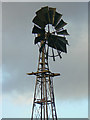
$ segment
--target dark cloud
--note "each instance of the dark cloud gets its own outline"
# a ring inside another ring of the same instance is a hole
[[[70,45],[68,48],[68,54],[64,55],[62,60],[60,60],[57,58],[56,62],[51,61],[51,59],[49,60],[50,64],[51,71],[56,72],[60,72],[61,76],[57,78],[54,78],[55,88],[55,93],[58,99],[81,98],[87,97],[87,88],[88,80],[87,75],[88,77],[87,70],[88,66],[87,65],[87,31],[88,33],[87,26],[88,28],[87,22],[88,18],[87,11],[88,8],[87,3],[3,3],[3,46],[2,44],[3,49],[2,54],[3,52],[2,60],[3,58],[3,94],[8,94],[14,91],[18,94],[22,94],[31,91],[29,92],[34,92],[35,77],[27,76],[26,73],[29,72],[35,71],[37,70],[38,58],[38,47],[33,44],[34,42],[34,37],[31,32],[33,25],[32,20],[35,15],[35,11],[46,5],[54,7],[56,7],[58,12],[62,12],[64,20],[68,22],[67,28],[70,34],[70,37],[68,37]]]

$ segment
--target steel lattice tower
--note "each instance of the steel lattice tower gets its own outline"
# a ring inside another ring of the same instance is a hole
[[[38,68],[37,72],[33,73],[28,73],[28,75],[36,75],[36,79],[35,90],[33,104],[32,113],[32,117],[31,116],[32,120],[33,120],[33,118],[41,118],[41,119],[42,120],[42,118],[48,118],[46,119],[50,118],[53,118],[53,120],[55,119],[57,120],[57,117],[55,105],[54,95],[53,84],[53,77],[56,76],[61,75],[57,73],[52,73],[49,71],[48,60],[47,60],[45,55],[44,53],[44,49],[43,47],[43,52],[39,54],[39,59]]]

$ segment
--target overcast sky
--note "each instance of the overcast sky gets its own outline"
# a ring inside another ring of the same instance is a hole
[[[35,12],[42,7],[45,6],[55,7],[58,12],[64,15],[63,16],[62,18],[69,24],[64,28],[68,29],[69,34],[71,35],[67,37],[67,38],[69,42],[70,46],[68,46],[68,53],[66,54],[62,54],[62,59],[57,58],[55,62],[52,61],[52,59],[49,59],[50,66],[50,70],[54,72],[58,72],[62,74],[60,75],[62,76],[54,78],[54,85],[55,93],[56,107],[58,115],[58,117],[67,118],[84,118],[88,117],[88,3],[53,3],[43,3],[39,2],[41,3],[3,3],[2,16],[3,19],[2,28],[3,35],[2,36],[3,41],[2,42],[2,50],[3,80],[2,84],[3,88],[3,116],[4,118],[11,117],[26,117],[30,117],[31,113],[32,104],[32,100],[34,92],[35,78],[34,76],[27,76],[26,73],[29,72],[35,71],[37,70],[38,58],[38,47],[34,45],[34,35],[32,35],[32,29],[33,25],[32,20],[35,16]]]

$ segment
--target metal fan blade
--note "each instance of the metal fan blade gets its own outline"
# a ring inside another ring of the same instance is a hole
[[[65,43],[60,40],[59,41],[59,36],[54,35],[50,35],[48,38],[48,46],[49,46],[63,52],[67,53],[66,44],[67,43]]]
[[[44,46],[45,46],[45,41],[41,46],[39,50],[40,52],[41,53]]]
[[[55,61],[54,51],[52,47],[52,51],[53,61]]]
[[[66,29],[62,31],[61,31],[58,32],[57,30],[57,34],[62,35],[69,35]]]
[[[63,52],[67,53],[66,43],[68,45],[69,45],[68,42],[65,37],[64,37],[53,35],[54,39],[56,39],[56,40],[55,44],[59,51],[60,50]]]
[[[62,16],[63,15],[57,12],[55,12],[55,16],[53,26],[56,26],[59,20],[61,19]]]
[[[67,53],[67,51],[66,44],[63,43],[59,41],[58,44],[53,45],[55,46],[55,49],[59,50],[59,51]]]
[[[48,11],[49,9],[47,5],[46,7],[42,7],[41,9],[36,12],[36,13],[39,18],[40,19],[44,21],[45,25],[46,25],[47,23],[48,25],[50,20]]]
[[[65,44],[69,45],[68,42],[65,37],[57,36],[57,40],[58,40],[64,43]]]
[[[38,44],[36,43],[41,42],[42,39],[43,41],[45,37],[43,36],[38,36],[40,37],[36,37],[34,41],[34,44]]]
[[[41,29],[34,25],[32,32],[33,33],[41,34],[45,34],[45,30],[43,29]]]
[[[64,43],[65,44],[69,45],[68,42],[65,37],[63,37],[55,35],[50,35],[49,38],[54,40],[51,41],[51,43],[56,43],[57,40],[57,43],[60,41]]]
[[[41,9],[37,11],[36,14],[39,18],[40,19],[44,21],[45,23],[46,25],[47,23],[47,22],[44,15],[45,13],[44,14],[42,9]]]
[[[45,23],[41,20],[40,20],[38,16],[35,16],[32,22],[34,23],[43,29],[45,28]]]
[[[56,8],[51,8],[50,6],[49,11],[50,22],[48,23],[53,24],[54,24],[54,21]]]
[[[61,19],[61,21],[56,25],[55,29],[57,30],[65,26],[67,23],[65,22]]]

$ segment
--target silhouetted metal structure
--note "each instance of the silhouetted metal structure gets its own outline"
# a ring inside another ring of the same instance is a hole
[[[52,120],[57,120],[57,115],[55,105],[54,93],[53,84],[53,77],[61,75],[58,73],[52,73],[49,69],[48,61],[48,57],[52,57],[55,62],[55,57],[59,56],[61,59],[61,52],[63,52],[67,53],[66,45],[68,45],[68,41],[66,39],[65,35],[69,35],[66,29],[65,31],[63,28],[67,23],[65,22],[61,19],[62,16],[63,15],[57,12],[56,13],[56,8],[52,8],[47,6],[42,8],[36,12],[36,15],[33,20],[34,26],[32,32],[32,33],[36,35],[34,43],[39,45],[39,56],[38,67],[37,72],[27,73],[29,75],[36,75],[36,80],[34,97],[32,110],[32,114],[31,119],[33,120],[33,118],[39,118],[42,120],[42,118],[47,119],[52,118]],[[54,50],[56,50],[58,54],[55,55]],[[50,55],[50,50],[52,53],[52,55]]]

